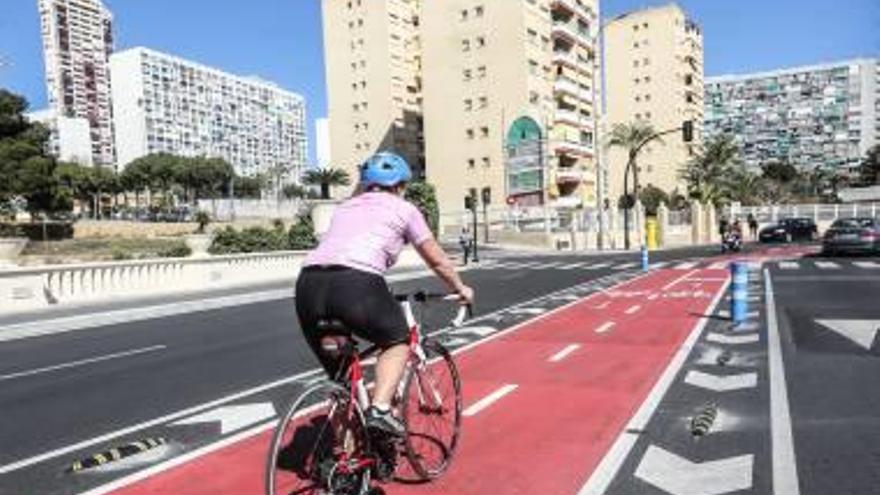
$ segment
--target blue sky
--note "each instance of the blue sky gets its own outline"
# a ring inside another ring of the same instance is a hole
[[[104,0],[115,14],[117,49],[143,45],[237,73],[258,75],[304,95],[308,103],[310,156],[314,157],[314,119],[326,115],[322,36],[319,0]],[[678,3],[703,26],[706,75],[748,72],[862,56],[880,56],[880,0],[682,0]],[[0,66],[0,85],[23,94],[31,101],[32,108],[43,108],[46,101],[36,0],[2,0],[4,5],[0,14],[0,60],[11,60],[11,65]],[[668,2],[640,0],[605,0],[602,5],[603,15],[608,17],[631,10]]]

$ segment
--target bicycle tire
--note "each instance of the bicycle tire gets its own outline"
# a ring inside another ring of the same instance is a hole
[[[461,433],[462,409],[461,382],[457,368],[450,352],[440,342],[430,341],[423,344],[428,361],[424,368],[412,370],[408,375],[403,391],[403,402],[401,408],[401,415],[407,428],[407,435],[404,442],[405,451],[408,462],[418,476],[423,480],[436,479],[447,470],[454,456]],[[429,431],[418,420],[429,415],[450,419],[450,429],[445,436],[435,428]],[[448,390],[438,390],[438,378],[443,374],[448,375]],[[429,398],[433,401],[435,396],[440,399],[441,404],[426,404],[421,401],[426,392],[430,394]],[[425,452],[426,448],[432,446],[435,452]],[[436,458],[436,462],[430,462],[431,458]]]
[[[336,469],[332,459],[328,459],[339,444],[333,436],[334,420],[342,421],[335,424],[337,432],[341,432],[352,445],[342,447],[347,449],[352,447],[359,452],[366,453],[370,452],[363,413],[355,403],[355,420],[338,419],[340,412],[347,409],[350,395],[348,389],[334,382],[326,381],[307,388],[291,404],[276,426],[268,454],[264,478],[266,495],[362,495],[369,492],[371,477],[369,469],[347,475],[347,480],[332,474]]]

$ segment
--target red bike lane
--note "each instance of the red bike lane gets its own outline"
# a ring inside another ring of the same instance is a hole
[[[693,270],[657,270],[605,292],[598,293],[534,319],[457,355],[462,380],[465,411],[461,442],[450,470],[440,479],[428,484],[406,485],[392,483],[384,487],[388,494],[474,494],[491,492],[510,494],[542,493],[573,494],[578,492],[633,414],[644,401],[673,356],[708,309],[727,278],[726,270],[706,268]],[[226,447],[113,492],[124,495],[166,494],[193,495],[213,494],[262,495],[263,469],[271,432],[265,432]]]

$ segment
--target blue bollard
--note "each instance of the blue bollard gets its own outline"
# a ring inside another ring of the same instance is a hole
[[[732,280],[731,283],[731,317],[735,325],[745,321],[748,313],[748,281],[749,277],[748,264],[745,262],[733,262],[730,266]]]
[[[649,255],[647,247],[643,245],[641,248],[641,263],[642,271],[649,271]]]

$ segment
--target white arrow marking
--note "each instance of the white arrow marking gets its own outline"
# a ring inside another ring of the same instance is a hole
[[[641,309],[641,305],[634,305],[623,311],[626,312],[624,313],[629,315],[633,314],[637,312]]]
[[[746,455],[711,461],[696,463],[671,453],[661,448],[651,445],[646,452],[635,473],[636,477],[672,495],[718,495],[737,491],[750,489],[752,485],[754,455]]]
[[[871,350],[877,334],[880,329],[880,320],[816,320],[816,322],[825,327],[854,342],[867,350]]]
[[[454,335],[458,336],[465,335],[475,335],[479,337],[486,337],[497,332],[496,328],[489,326],[472,326],[470,327],[462,327],[449,332],[449,335]]]
[[[221,434],[225,434],[229,432],[235,431],[271,418],[275,416],[275,409],[272,403],[262,403],[226,406],[222,407],[173,423],[172,426],[219,422],[221,426]]]
[[[729,335],[714,333],[709,333],[707,336],[707,341],[725,344],[729,344],[734,345],[755,343],[759,341],[759,335],[755,334],[743,335]]]
[[[754,388],[757,384],[757,373],[753,372],[733,375],[719,376],[698,371],[689,371],[686,376],[684,381],[691,385],[710,390],[721,392],[736,390],[747,388]]]

